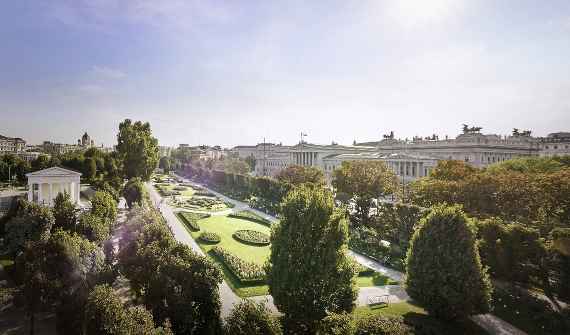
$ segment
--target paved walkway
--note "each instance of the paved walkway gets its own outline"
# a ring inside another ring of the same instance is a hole
[[[172,229],[175,236],[178,240],[190,246],[199,254],[204,255],[201,249],[174,214],[172,210],[160,196],[153,186],[149,182],[147,185],[152,200],[156,207],[160,209],[167,222]],[[388,296],[390,303],[395,303],[411,300],[401,285],[385,285],[387,286],[364,287],[360,288],[356,303],[358,307],[369,305],[369,299],[373,297],[382,296]],[[472,320],[492,335],[504,335],[508,334],[525,335],[526,333],[520,330],[503,320],[491,314],[483,314],[470,317]],[[373,269],[381,274],[399,282],[403,281],[404,274],[400,272],[386,267],[373,259],[349,250],[349,254],[360,264]],[[261,211],[251,208],[246,203],[230,198],[203,185],[194,182],[180,176],[176,175],[177,177],[185,182],[200,186],[206,189],[222,199],[234,204],[233,211],[248,210],[252,211],[273,222],[279,221],[278,219]],[[242,300],[231,289],[224,280],[220,286],[220,297],[222,304],[222,309],[221,314],[223,318],[228,316],[234,304]],[[277,309],[274,304],[271,295],[248,298],[254,301],[261,301],[265,302],[267,307],[274,312],[278,313]]]

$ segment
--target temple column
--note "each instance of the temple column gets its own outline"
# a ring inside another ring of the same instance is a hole
[[[76,190],[76,200],[75,198],[76,204],[79,204],[80,202],[80,182],[79,180],[76,184],[75,182]]]
[[[42,204],[43,200],[42,187],[43,183],[38,183],[38,202],[36,203],[41,204]]]
[[[49,193],[48,206],[51,206],[53,201],[53,184],[51,183],[49,183]]]

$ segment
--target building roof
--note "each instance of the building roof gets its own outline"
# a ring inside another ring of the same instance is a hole
[[[53,167],[49,168],[33,172],[26,174],[26,177],[54,177],[81,176],[81,173],[67,169],[59,167]]]

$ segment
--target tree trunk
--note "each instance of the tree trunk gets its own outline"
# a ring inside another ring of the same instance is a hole
[[[32,312],[30,314],[30,335],[34,335],[35,325],[35,314],[36,313]]]

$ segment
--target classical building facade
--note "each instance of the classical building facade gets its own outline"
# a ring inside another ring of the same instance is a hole
[[[0,154],[10,153],[14,153],[14,154],[25,150],[26,146],[26,142],[23,139],[19,138],[14,138],[1,135],[0,136]]]
[[[80,200],[80,179],[81,173],[58,167],[53,167],[46,169],[26,174],[28,181],[28,200],[35,203],[48,206],[52,206],[54,200],[59,193],[67,192],[70,195],[72,203],[79,204]]]
[[[352,146],[333,145],[321,145],[302,143],[292,146],[273,146],[269,149],[265,148],[263,156],[259,154],[258,146],[242,146],[234,148],[235,152],[239,152],[241,157],[248,155],[256,157],[255,175],[275,176],[284,169],[291,165],[313,166],[322,170],[330,182],[332,174],[344,161],[365,160],[383,160],[401,179],[410,180],[429,175],[439,160],[460,160],[479,168],[518,157],[565,155],[570,154],[570,133],[566,132],[553,133],[544,138],[531,137],[531,132],[514,129],[512,135],[506,136],[491,134],[483,134],[480,127],[470,127],[463,125],[463,132],[454,138],[439,139],[437,134],[423,138],[416,137],[411,140],[396,139],[393,132],[384,136],[380,141],[356,143]]]
[[[566,155],[570,155],[570,132],[559,132],[555,133],[551,133],[547,137],[541,138],[539,144],[540,148],[539,155],[545,157],[561,156]]]

